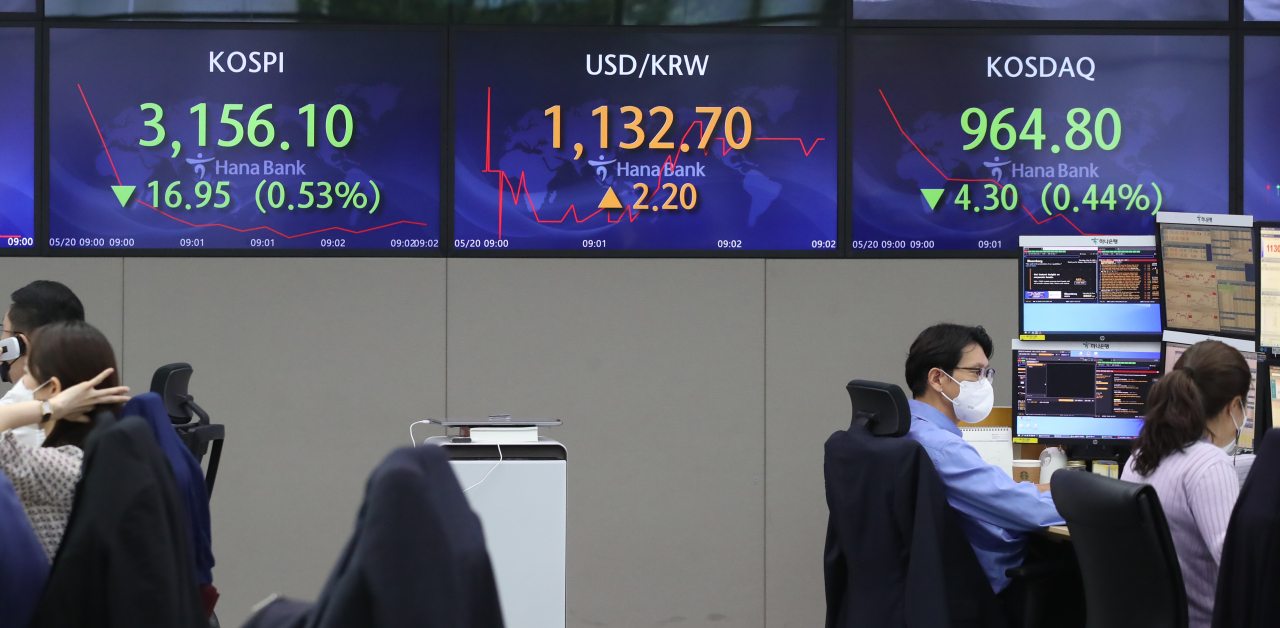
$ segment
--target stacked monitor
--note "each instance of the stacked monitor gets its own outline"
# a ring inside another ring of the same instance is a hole
[[[1181,214],[1159,214],[1157,228],[1165,288],[1164,321],[1165,329],[1252,339],[1256,330],[1257,273],[1252,218],[1246,216]]]
[[[1163,347],[1162,373],[1168,373],[1173,369],[1184,352],[1197,342],[1209,339],[1214,339],[1226,342],[1239,350],[1249,366],[1252,377],[1246,401],[1246,419],[1241,429],[1238,446],[1246,450],[1251,450],[1254,446],[1257,421],[1257,398],[1259,366],[1264,360],[1263,354],[1255,351],[1253,342],[1232,339],[1218,338],[1175,332],[1169,332]]]
[[[1161,281],[1154,239],[1148,236],[1091,237],[1086,236],[1023,236],[1021,240],[1020,315],[1020,340],[1044,340],[1151,341],[1159,339],[1162,329],[1160,314]]]
[[[1020,337],[1014,343],[1014,435],[1023,441],[1058,443],[1087,442],[1123,443],[1136,437],[1142,427],[1145,398],[1159,374],[1162,280],[1154,236],[1023,236],[1019,242],[1021,253],[1019,289]]]
[[[1019,438],[1033,438],[1043,442],[1055,442],[1087,440],[1124,441],[1136,438],[1143,424],[1146,394],[1159,375],[1160,348],[1158,343],[1099,343],[1014,341],[1015,380],[1014,433]]]

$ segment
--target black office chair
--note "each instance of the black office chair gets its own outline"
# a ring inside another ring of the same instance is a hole
[[[850,429],[833,433],[824,446],[824,469],[829,517],[824,563],[827,606],[827,628],[910,624],[931,626],[1004,628],[1002,612],[952,507],[946,503],[944,488],[922,445],[903,437],[910,429],[911,413],[906,396],[897,385],[855,379],[847,384],[853,410]]]
[[[1188,605],[1180,566],[1162,507],[1153,487],[1082,472],[1058,472],[1051,479],[1052,491],[1059,512],[1067,522],[1082,574],[1086,600],[1087,628],[1185,628],[1188,624]]]
[[[890,384],[865,380],[852,380],[846,386],[852,404],[852,420],[851,427],[864,426],[873,436],[886,437],[902,437],[909,431],[911,418],[910,406],[906,397],[900,387]]]
[[[211,495],[216,478],[225,437],[225,425],[211,424],[209,415],[197,404],[188,392],[189,381],[194,370],[188,363],[175,363],[162,366],[154,373],[150,390],[160,395],[164,402],[165,408],[181,439],[198,461],[202,461],[212,442],[212,449],[205,473],[206,486]]]

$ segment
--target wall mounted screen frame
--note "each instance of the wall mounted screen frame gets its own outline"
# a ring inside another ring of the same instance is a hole
[[[30,126],[31,191],[31,245],[23,245],[20,240],[27,234],[2,234],[19,236],[19,242],[9,246],[10,237],[0,244],[0,257],[13,257],[37,255],[43,250],[44,235],[42,221],[44,210],[43,196],[44,192],[42,158],[44,121],[42,85],[44,81],[44,73],[41,30],[39,22],[29,21],[10,21],[0,20],[0,30],[25,30],[31,33],[32,82],[30,88],[32,115]]]
[[[622,34],[651,35],[695,36],[702,34],[732,37],[767,37],[810,35],[834,38],[836,55],[832,110],[837,114],[832,137],[823,137],[822,143],[839,147],[835,156],[836,170],[831,183],[836,191],[835,206],[835,241],[816,249],[756,249],[734,248],[732,241],[725,247],[654,249],[612,249],[605,238],[607,246],[575,248],[547,248],[513,249],[485,245],[486,238],[463,237],[458,225],[461,219],[456,208],[459,196],[455,169],[460,152],[455,144],[457,131],[452,128],[447,139],[452,150],[447,177],[449,184],[449,197],[444,209],[450,231],[446,253],[452,257],[510,257],[533,258],[539,257],[694,258],[839,258],[845,256],[847,231],[847,151],[838,139],[846,136],[845,94],[846,70],[843,49],[845,34],[842,28],[806,27],[781,29],[764,27],[681,28],[645,27],[625,27]],[[534,29],[510,26],[452,26],[450,30],[451,59],[457,56],[461,39],[469,34],[531,33],[537,35],[571,38],[577,35],[602,35],[617,34],[620,29],[609,27],[566,26]],[[460,93],[458,65],[451,60],[448,101],[450,119],[457,123]],[[580,215],[561,208],[548,218],[537,216],[537,222],[559,221],[562,213],[567,221],[584,220],[596,209],[593,205]],[[618,115],[617,107],[627,104],[609,102],[611,127],[630,120],[632,114]],[[641,105],[646,147],[653,138],[650,127],[649,101]],[[794,146],[800,155],[815,150],[816,143],[805,146],[803,141],[791,144],[792,137],[776,143],[781,146]],[[613,145],[632,136],[630,132],[617,133],[611,130],[608,142]],[[581,71],[582,59],[576,56],[571,59],[573,71]],[[573,143],[566,134],[573,130],[565,121],[565,148]],[[584,146],[584,151],[599,153],[602,149],[597,145]],[[567,118],[571,102],[555,102],[566,107],[561,114]],[[505,188],[507,203],[512,200],[512,187]],[[645,49],[639,49],[637,60],[644,61]],[[499,139],[495,128],[492,146],[498,146]],[[689,122],[678,118],[672,129]],[[589,123],[598,125],[598,117],[587,117]],[[602,51],[624,53],[623,47]],[[727,114],[731,106],[725,102],[723,109]],[[718,127],[725,125],[725,118],[721,117]],[[585,161],[590,157],[585,153],[580,160]],[[683,154],[695,154],[696,147],[690,151]],[[628,201],[620,194],[623,204]],[[520,196],[522,204],[527,197]],[[480,245],[472,246],[477,239]]]
[[[44,98],[48,104],[51,68],[50,31],[58,30],[152,29],[171,32],[190,31],[214,32],[233,31],[308,33],[416,33],[435,38],[439,45],[436,71],[440,82],[431,87],[439,98],[438,106],[439,167],[440,184],[436,194],[442,209],[448,192],[445,177],[450,156],[446,135],[449,124],[446,96],[448,73],[446,50],[448,33],[446,27],[431,25],[318,25],[314,24],[169,22],[165,23],[134,22],[45,21],[44,26]],[[432,238],[412,238],[414,244],[400,248],[359,249],[322,247],[289,249],[271,248],[117,248],[93,246],[68,248],[51,245],[49,196],[51,155],[50,150],[51,132],[45,131],[40,143],[47,157],[42,160],[44,204],[38,218],[45,233],[42,252],[50,256],[193,257],[439,257],[444,255],[443,247],[432,248],[415,244]],[[440,236],[436,238],[442,246],[447,225],[443,211],[427,209],[425,214],[436,222]],[[209,129],[218,128],[218,112],[208,112]],[[248,118],[252,110],[247,103],[241,119]],[[166,113],[166,117],[187,115],[187,111]],[[298,190],[290,188],[288,192],[296,195]],[[140,189],[136,194],[150,193]],[[46,109],[46,125],[50,116]]]

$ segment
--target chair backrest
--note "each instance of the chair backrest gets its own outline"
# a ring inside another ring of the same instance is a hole
[[[7,476],[0,471],[0,626],[28,626],[47,579],[50,567],[49,560],[34,531],[14,487]]]
[[[151,392],[158,394],[163,401],[165,410],[183,442],[199,462],[213,445],[205,476],[207,489],[210,494],[215,483],[225,436],[225,425],[211,424],[209,415],[197,404],[188,392],[189,383],[194,369],[189,363],[173,363],[161,367],[152,375]]]
[[[863,425],[873,436],[902,437],[909,431],[911,419],[910,408],[906,397],[900,387],[896,385],[865,380],[852,380],[845,386],[851,398],[852,408],[852,428]]]
[[[1161,504],[1153,487],[1083,472],[1058,472],[1050,479],[1056,507],[1067,523],[1080,567],[1085,591],[1088,628],[1138,628],[1146,626],[1164,628],[1185,628],[1188,624],[1188,605],[1180,566]]]

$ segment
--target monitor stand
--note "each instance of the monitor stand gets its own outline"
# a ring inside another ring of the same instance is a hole
[[[1122,468],[1132,451],[1132,444],[1106,444],[1083,442],[1085,443],[1068,444],[1062,446],[1069,459],[1090,461],[1101,460],[1107,460],[1116,461]]]

